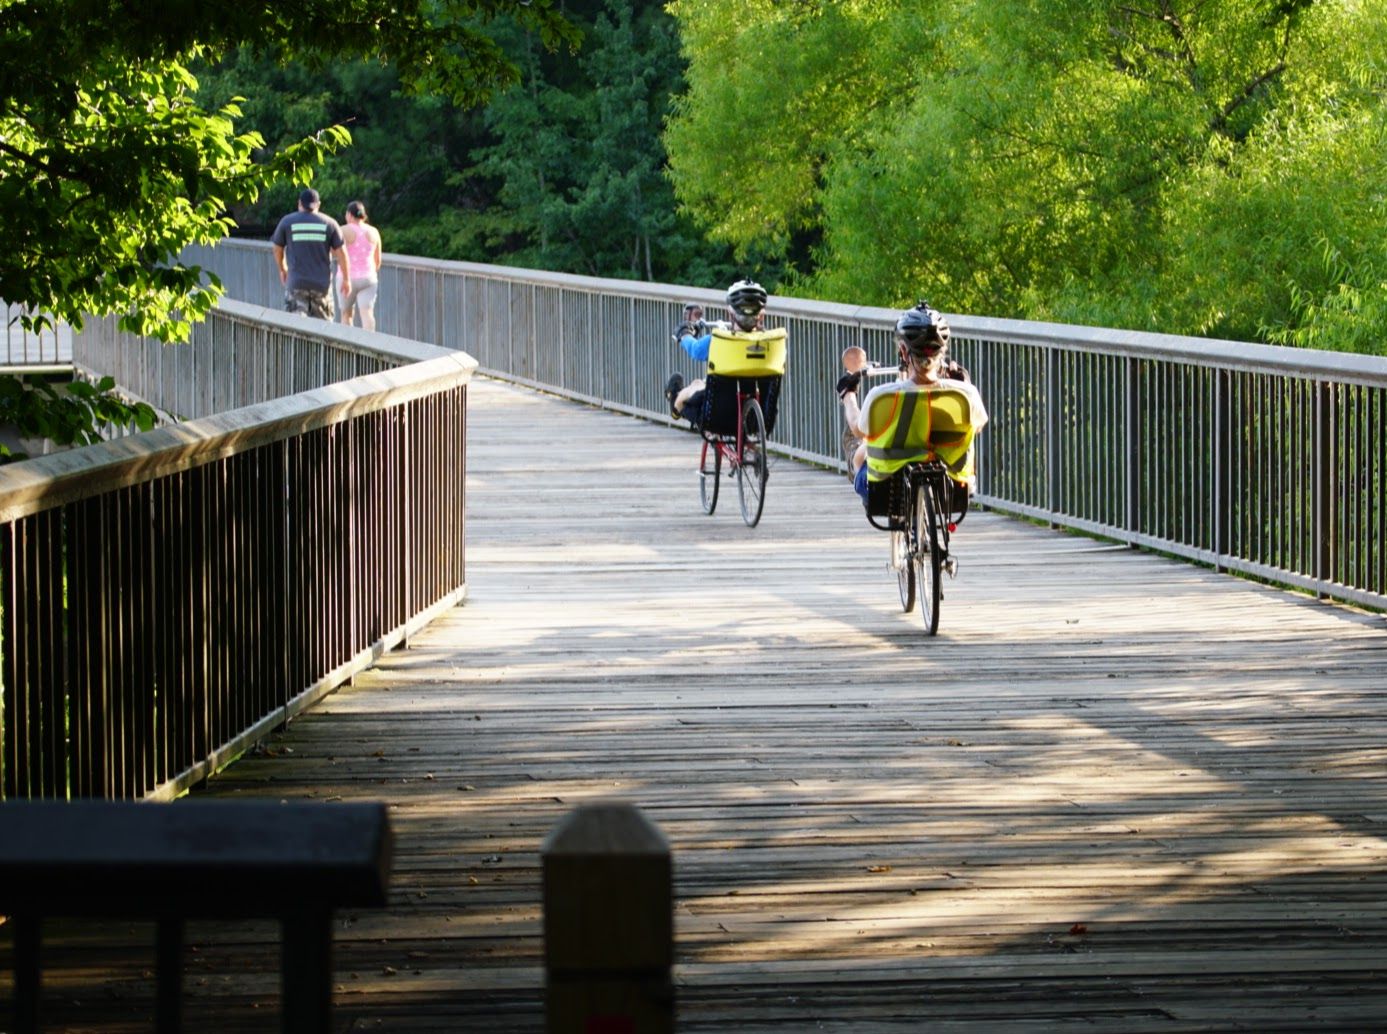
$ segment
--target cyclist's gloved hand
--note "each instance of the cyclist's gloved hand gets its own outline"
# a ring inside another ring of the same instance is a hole
[[[856,391],[859,385],[861,377],[861,371],[846,373],[838,379],[836,387],[837,394],[841,399],[848,393]]]

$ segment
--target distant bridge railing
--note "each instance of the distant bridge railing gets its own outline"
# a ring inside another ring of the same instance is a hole
[[[26,330],[19,322],[26,311],[23,307],[0,300],[0,309],[4,314],[4,331],[0,343],[0,373],[19,372],[66,372],[72,368],[72,334],[66,324],[37,331]]]
[[[1003,510],[1374,608],[1387,607],[1387,359],[1235,342],[951,315],[955,355],[970,369],[986,399],[993,423],[979,438],[980,501]],[[653,420],[669,420],[661,390],[669,371],[698,372],[669,338],[685,300],[700,300],[712,315],[722,312],[722,292],[391,255],[383,268],[377,315],[380,328],[406,338],[458,347],[477,357],[484,372]],[[891,361],[892,310],[773,297],[768,322],[788,327],[791,353],[775,436],[780,452],[839,467],[839,409],[833,392],[843,348],[860,343],[876,360]],[[283,297],[267,244],[230,241],[189,256],[221,276],[232,296],[276,308]]]
[[[204,778],[463,597],[466,392],[476,362],[457,352],[224,301],[185,346],[167,347],[118,332],[112,319],[90,320],[77,339],[77,365],[116,376],[125,388],[161,409],[200,419],[0,468],[0,797],[168,798]]]

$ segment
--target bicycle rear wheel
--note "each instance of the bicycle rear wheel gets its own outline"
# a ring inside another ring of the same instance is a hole
[[[936,635],[938,626],[942,589],[940,580],[942,553],[938,537],[939,519],[933,487],[926,477],[916,477],[912,479],[911,516],[912,556],[916,573],[917,589],[926,635]]]
[[[764,494],[767,475],[767,460],[765,450],[765,426],[763,413],[758,401],[754,397],[745,399],[742,408],[742,416],[740,461],[737,468],[739,494],[743,519],[749,527],[755,527],[761,516],[764,504]]]
[[[915,571],[910,550],[910,534],[905,530],[894,530],[890,532],[891,546],[891,564],[897,575],[900,599],[903,611],[907,613],[911,611],[915,603],[916,585]]]
[[[703,513],[710,515],[715,511],[718,499],[721,473],[721,450],[704,438],[700,463],[700,497]]]

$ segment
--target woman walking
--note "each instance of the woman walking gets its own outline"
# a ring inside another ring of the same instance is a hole
[[[351,201],[346,210],[346,225],[342,231],[350,269],[351,289],[342,306],[341,321],[351,326],[354,312],[359,314],[361,328],[368,330],[375,330],[374,308],[378,290],[378,273],[381,263],[382,251],[380,233],[368,223],[366,209],[362,201]]]

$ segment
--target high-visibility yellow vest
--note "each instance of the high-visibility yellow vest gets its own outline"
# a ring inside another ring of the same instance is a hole
[[[783,374],[786,360],[786,330],[782,328],[750,332],[742,332],[716,327],[712,330],[707,367],[708,374],[736,377],[757,377]]]
[[[890,477],[908,463],[937,459],[943,461],[951,476],[961,481],[974,475],[971,448],[976,430],[971,420],[972,406],[969,396],[956,388],[941,385],[911,388],[882,394],[873,399],[868,415],[867,456],[868,480],[877,481]]]

